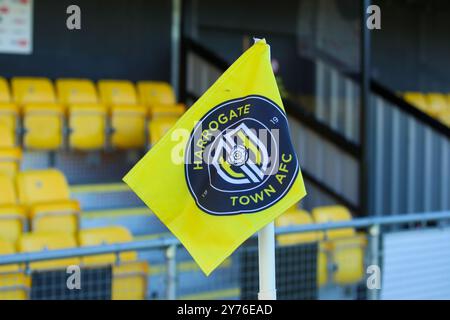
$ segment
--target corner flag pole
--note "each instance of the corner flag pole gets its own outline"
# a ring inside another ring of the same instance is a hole
[[[259,287],[258,300],[276,300],[276,285],[275,262],[275,242],[274,221],[268,224],[258,232],[258,246],[259,268]],[[254,37],[253,39],[255,43],[262,40]]]
[[[258,245],[259,267],[259,287],[258,300],[276,300],[276,287],[275,264],[275,241],[274,222],[271,222],[258,232]]]

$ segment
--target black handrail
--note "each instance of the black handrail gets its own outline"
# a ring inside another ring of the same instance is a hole
[[[221,70],[222,71],[224,71],[231,65],[221,57],[216,54],[193,40],[186,38],[184,42],[185,42],[185,48],[186,50],[190,50],[194,52],[201,57],[206,60],[217,68]]]
[[[410,115],[420,122],[430,127],[446,137],[450,139],[450,128],[436,119],[416,107],[405,100],[400,96],[376,80],[372,78],[370,84],[371,92],[381,97],[393,106]],[[332,56],[317,49],[314,50],[314,56],[335,68],[340,74],[358,84],[360,81],[360,77],[358,73],[348,71],[344,64]]]
[[[283,102],[285,109],[288,114],[296,119],[316,133],[347,153],[358,159],[361,157],[361,149],[359,145],[349,140],[339,132],[336,131],[324,123],[316,119],[316,117],[310,112],[306,111],[298,102],[294,102],[290,100],[284,99]]]
[[[371,82],[371,88],[372,92],[378,95],[391,104],[395,107],[405,112],[412,116],[420,122],[425,124],[446,137],[450,139],[450,128],[445,125],[438,120],[425,113],[397,95],[373,79]]]

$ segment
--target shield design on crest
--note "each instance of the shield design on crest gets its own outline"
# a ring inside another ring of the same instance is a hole
[[[214,175],[210,174],[210,185],[216,189],[224,192],[242,190],[255,187],[263,183],[266,177],[269,173],[271,161],[267,146],[267,140],[265,143],[259,139],[256,133],[252,130],[242,121],[239,125],[232,129],[228,129],[218,136],[213,152],[211,152],[211,167],[214,168],[217,174],[223,181],[219,183],[212,178]],[[268,131],[270,138],[272,138],[271,133]]]

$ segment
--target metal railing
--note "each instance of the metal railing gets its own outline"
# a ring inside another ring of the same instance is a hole
[[[396,258],[407,254],[406,259],[415,254],[422,255],[429,234],[448,234],[450,238],[450,211],[364,218],[338,222],[280,227],[276,229],[276,236],[279,241],[277,248],[278,269],[277,278],[282,293],[281,298],[306,299],[335,299],[350,298],[379,299],[384,287],[394,288],[407,296],[402,284],[383,283],[382,290],[368,288],[365,284],[367,276],[366,271],[368,266],[379,266],[382,271],[381,278],[386,271],[391,280],[392,270],[396,270],[396,265],[386,265],[385,254],[396,248]],[[26,266],[20,272],[32,276],[35,264],[63,259],[114,254],[118,258],[113,266],[120,266],[128,262],[119,259],[124,252],[138,251],[141,260],[147,260],[150,266],[149,279],[150,286],[146,288],[146,298],[163,298],[170,299],[181,298],[198,299],[221,298],[240,298],[244,299],[256,297],[258,272],[254,238],[240,248],[217,270],[209,277],[205,277],[180,245],[179,241],[171,237],[143,241],[59,250],[49,250],[0,256],[0,294],[2,290],[2,268],[13,265]],[[441,258],[433,260],[433,266],[438,270],[434,276],[440,275],[445,278],[446,266],[440,262],[450,260],[450,247],[443,250],[441,242],[432,243],[426,250],[426,254]],[[328,236],[314,241],[299,238],[293,243],[283,244],[282,237],[295,235],[311,236],[314,232]],[[407,235],[414,232],[411,239],[426,237],[421,243],[411,247],[403,240],[392,245],[389,239]],[[63,277],[39,288],[39,292],[55,292],[53,296],[58,297],[55,283],[67,280]],[[124,282],[120,287],[115,285],[113,280],[112,290],[138,290],[133,286],[139,286],[134,281]],[[332,236],[333,229],[339,232],[351,229],[365,229],[368,233]],[[99,288],[100,278],[106,278],[106,272],[101,270],[100,276],[87,281],[95,282],[88,288]],[[424,293],[435,284],[430,279],[424,287]],[[28,290],[44,285],[33,280]],[[420,276],[413,274],[418,282],[423,277],[428,277],[426,269]],[[450,292],[446,291],[436,298],[450,298]],[[358,279],[348,280],[355,273],[359,274]],[[424,261],[417,260],[413,263],[418,265]],[[389,298],[391,293],[387,292],[383,295]],[[154,253],[146,256],[145,251]],[[410,265],[410,270],[414,269],[415,265]],[[403,298],[397,294],[396,298]],[[392,260],[389,255],[387,260]]]

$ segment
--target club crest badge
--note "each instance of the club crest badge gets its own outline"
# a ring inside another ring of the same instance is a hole
[[[291,143],[286,115],[281,108],[272,101],[264,97],[254,95],[225,102],[211,109],[195,126],[188,141],[185,158],[185,173],[187,185],[198,207],[204,212],[215,215],[232,215],[259,212],[271,206],[280,200],[289,190],[295,180],[299,170],[298,161]]]

